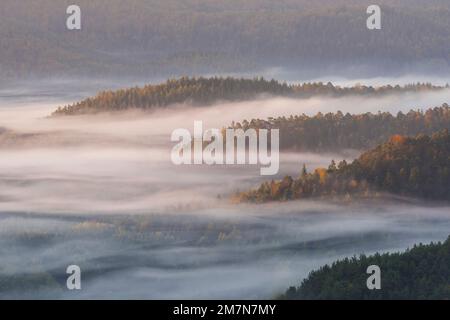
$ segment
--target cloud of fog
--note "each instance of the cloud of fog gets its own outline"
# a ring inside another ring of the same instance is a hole
[[[217,195],[226,196],[233,192],[251,187],[262,181],[258,166],[175,166],[170,161],[170,145],[165,148],[99,148],[87,147],[22,150],[0,150],[0,186],[0,211],[76,212],[96,212],[139,213],[191,205],[208,206],[217,201]],[[311,169],[328,164],[331,158],[340,159],[339,155],[290,154],[282,155],[282,169],[279,176],[286,174],[299,174],[303,162]]]
[[[439,105],[450,100],[450,89],[438,92],[402,94],[375,98],[365,98],[361,97],[296,99],[274,98],[238,103],[224,103],[213,106],[191,108],[184,106],[178,106],[148,113],[140,112],[129,112],[118,114],[56,118],[46,118],[56,105],[39,103],[32,103],[27,107],[19,107],[3,102],[0,108],[0,127],[6,128],[6,132],[0,133],[0,211],[79,212],[141,213],[187,206],[208,207],[231,193],[253,187],[262,181],[258,166],[174,166],[169,159],[172,146],[170,135],[175,128],[186,128],[192,131],[194,120],[202,120],[205,128],[221,128],[242,119],[260,118],[265,119],[272,116],[288,116],[293,114],[341,111],[355,113],[385,111],[396,112]],[[282,153],[279,177],[287,174],[298,175],[304,162],[310,170],[318,167],[327,166],[332,159],[339,160],[356,158],[358,153],[354,152],[347,155]]]
[[[450,90],[432,93],[394,95],[381,98],[315,98],[299,100],[276,98],[238,103],[223,103],[216,106],[191,108],[180,106],[150,113],[135,112],[89,117],[45,118],[60,102],[32,101],[19,106],[10,99],[0,101],[0,127],[7,128],[0,133],[0,282],[14,274],[52,275],[56,283],[47,287],[22,287],[19,291],[0,287],[0,297],[115,298],[269,298],[296,283],[312,269],[341,257],[366,252],[400,250],[420,241],[445,240],[450,224],[448,208],[435,207],[414,203],[400,205],[386,202],[346,205],[309,201],[252,205],[231,205],[225,197],[231,193],[256,186],[268,177],[260,177],[258,166],[173,166],[170,160],[170,134],[174,128],[193,129],[193,120],[203,120],[205,128],[227,126],[233,121],[295,114],[340,111],[355,113],[385,111],[395,112],[437,106],[449,100]],[[280,176],[299,173],[303,162],[310,169],[327,165],[331,159],[354,158],[358,154],[281,153]],[[80,264],[85,276],[84,289],[79,293],[70,293],[60,288],[64,285],[65,269],[70,264]]]
[[[388,111],[395,114],[399,111],[406,112],[412,109],[426,109],[450,102],[450,89],[434,92],[428,92],[396,94],[379,97],[345,97],[341,98],[317,97],[306,99],[273,98],[235,103],[224,103],[213,106],[190,108],[183,106],[175,106],[150,113],[134,112],[123,113],[118,116],[111,115],[107,116],[87,117],[81,116],[56,119],[45,119],[56,107],[69,102],[52,103],[31,103],[22,108],[18,108],[12,101],[0,101],[0,127],[6,127],[15,130],[30,132],[45,132],[67,130],[73,130],[91,134],[94,133],[107,134],[115,136],[169,134],[176,128],[182,127],[191,129],[194,120],[202,120],[206,127],[220,128],[229,125],[233,121],[256,118],[265,119],[269,117],[286,116],[301,114],[314,115],[320,112],[324,113],[339,111],[353,113]]]
[[[1,262],[0,278],[12,274],[50,274],[57,282],[37,289],[24,289],[14,292],[0,290],[0,297],[57,298],[127,298],[192,299],[211,298],[234,299],[266,299],[282,292],[289,286],[297,284],[313,269],[343,257],[363,253],[370,254],[377,251],[402,251],[415,243],[446,240],[450,224],[449,208],[407,204],[382,203],[341,205],[323,202],[303,201],[277,204],[232,206],[189,210],[179,210],[175,215],[109,216],[9,215],[0,215],[0,241],[6,245],[0,246]],[[83,291],[69,292],[63,289],[66,265],[79,264],[83,272]]]

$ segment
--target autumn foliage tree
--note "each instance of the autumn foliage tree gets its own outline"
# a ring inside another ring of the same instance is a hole
[[[330,83],[326,84],[321,82],[290,85],[273,80],[267,80],[261,77],[250,79],[226,77],[196,78],[183,77],[176,79],[171,79],[161,84],[110,91],[101,92],[97,96],[69,105],[58,108],[53,114],[54,116],[88,114],[119,111],[132,109],[149,110],[166,107],[179,104],[199,106],[204,106],[223,101],[243,101],[270,96],[298,98],[305,98],[318,95],[338,96],[353,95],[382,95],[397,92],[433,91],[445,89],[442,87],[434,86],[430,84],[419,84],[393,87],[389,86],[376,87],[366,86],[357,86],[348,88],[335,86]]]
[[[419,135],[413,138],[398,135],[394,136],[387,142],[371,150],[364,153],[357,159],[348,165],[344,160],[337,165],[333,161],[327,169],[320,168],[311,173],[302,173],[298,178],[286,177],[280,181],[265,182],[256,189],[240,193],[236,195],[239,201],[257,203],[271,201],[279,201],[317,197],[331,197],[335,196],[339,198],[351,196],[371,196],[376,193],[382,192],[428,199],[450,200],[450,135],[447,129],[431,136]]]

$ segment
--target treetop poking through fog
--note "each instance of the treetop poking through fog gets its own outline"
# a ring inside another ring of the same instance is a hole
[[[394,134],[399,139],[403,138],[398,135],[414,136],[418,134],[429,134],[446,129],[450,130],[450,108],[448,104],[443,104],[442,106],[428,109],[424,111],[418,110],[411,110],[407,113],[399,112],[395,115],[388,112],[354,114],[338,112],[324,114],[320,112],[313,116],[308,116],[304,114],[285,117],[270,118],[266,120],[257,119],[245,120],[236,123],[232,123],[232,127],[236,128],[260,130],[264,129],[269,130],[275,128],[280,130],[280,148],[284,150],[307,152],[338,151],[348,149],[367,149],[388,140]]]
[[[168,80],[164,83],[156,85],[149,85],[114,91],[103,91],[96,96],[70,105],[58,108],[52,115],[68,115],[91,114],[103,112],[121,111],[131,109],[142,109],[146,110],[178,104],[199,105],[207,105],[223,101],[243,101],[257,99],[266,96],[273,96],[295,98],[305,98],[313,96],[329,96],[338,97],[348,95],[381,95],[395,93],[442,90],[444,87],[432,85],[428,83],[420,83],[402,86],[385,86],[377,87],[358,85],[351,87],[334,86],[331,82],[325,83],[319,82],[313,83],[293,84],[281,83],[275,80],[267,80],[261,77],[250,79],[226,77],[194,78],[183,77],[181,78]]]
[[[430,136],[420,135],[413,137],[394,136],[388,141],[365,153],[349,164],[344,160],[337,165],[333,160],[328,168],[319,168],[309,174],[304,167],[298,178],[289,176],[280,181],[265,182],[256,189],[237,194],[234,198],[238,201],[249,202],[262,202],[325,197],[331,198],[335,197],[348,200],[351,196],[366,197],[373,197],[382,192],[399,195],[438,200],[450,200],[450,135],[448,129]]]

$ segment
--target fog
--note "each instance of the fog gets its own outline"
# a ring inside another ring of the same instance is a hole
[[[400,72],[367,65],[355,65],[353,69],[340,65],[327,70],[318,70],[317,65],[311,68],[303,66],[299,69],[296,67],[290,69],[283,67],[274,67],[261,69],[256,72],[240,73],[231,73],[225,74],[231,76],[252,78],[256,74],[264,77],[267,79],[275,79],[292,83],[315,82],[322,82],[324,83],[331,82],[335,85],[344,86],[353,86],[357,84],[376,86],[380,86],[389,84],[394,85],[405,85],[418,82],[423,83],[430,83],[443,86],[450,83],[450,77],[444,67],[437,70],[422,72],[429,67],[422,65],[416,65]],[[210,74],[211,77],[217,74]]]
[[[401,251],[415,243],[444,240],[448,234],[450,223],[448,208],[392,204],[364,204],[342,205],[303,201],[273,205],[224,207],[189,210],[177,210],[178,214],[149,214],[138,216],[93,215],[89,217],[30,214],[1,215],[0,238],[3,244],[0,248],[2,259],[2,271],[0,275],[4,280],[16,274],[16,289],[1,288],[0,297],[25,298],[133,298],[186,299],[215,298],[230,299],[271,298],[281,293],[288,287],[299,283],[311,270],[336,259],[361,253],[369,254],[378,251]],[[73,263],[79,265],[83,273],[82,291],[77,292],[65,290],[65,268]]]
[[[374,77],[362,77],[358,78],[352,77],[339,77],[332,75],[313,79],[312,82],[322,82],[326,83],[329,81],[336,85],[343,86],[353,86],[357,84],[361,84],[369,86],[381,86],[389,84],[394,84],[402,86],[407,85],[413,83],[431,83],[435,85],[444,86],[450,83],[450,78],[447,76],[434,76],[418,74],[406,74],[395,78],[382,76]]]
[[[170,160],[170,152],[175,143],[170,143],[170,134],[176,128],[186,128],[192,132],[194,120],[202,120],[204,129],[228,126],[234,121],[255,118],[265,119],[272,116],[288,116],[294,114],[341,111],[355,113],[386,111],[395,112],[441,105],[450,100],[450,90],[429,93],[394,95],[376,98],[351,97],[347,98],[323,98],[317,97],[306,99],[271,98],[239,103],[222,103],[217,105],[194,108],[180,105],[157,111],[144,113],[136,111],[117,114],[55,118],[47,118],[58,104],[64,103],[64,96],[60,97],[61,102],[44,103],[40,100],[18,108],[10,98],[0,106],[0,127],[4,130],[0,135],[0,177],[2,210],[81,213],[88,212],[140,213],[153,209],[189,205],[210,206],[218,197],[225,198],[231,193],[257,185],[263,178],[258,174],[260,166],[174,166]],[[339,154],[308,154],[282,153],[279,177],[287,174],[298,175],[304,163],[309,170],[328,165],[331,160],[352,160],[360,152],[347,150]]]
[[[314,268],[342,257],[363,253],[403,250],[417,242],[444,240],[449,233],[450,217],[448,208],[419,202],[412,199],[392,199],[352,204],[305,201],[259,205],[236,205],[229,202],[229,196],[237,191],[251,188],[268,179],[259,175],[259,166],[175,166],[170,161],[170,133],[177,128],[193,129],[193,120],[202,120],[205,128],[221,128],[239,120],[296,114],[341,111],[354,113],[386,111],[396,112],[438,106],[450,100],[450,90],[431,93],[393,95],[380,98],[313,98],[300,100],[271,98],[239,103],[225,103],[195,108],[181,105],[158,111],[58,118],[46,117],[57,107],[85,97],[99,87],[94,85],[86,90],[72,88],[41,95],[42,87],[30,92],[4,88],[0,95],[0,298],[235,298],[271,298],[302,279]],[[304,163],[309,170],[326,165],[332,160],[353,159],[360,152],[347,150],[339,154],[282,153],[278,178],[287,174],[298,175]],[[83,273],[83,290],[75,293],[65,290],[65,268],[71,264],[79,265]]]

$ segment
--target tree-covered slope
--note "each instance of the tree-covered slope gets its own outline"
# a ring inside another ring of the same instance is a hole
[[[420,299],[450,299],[450,236],[446,242],[426,245],[418,245],[403,253],[377,254],[370,256],[363,255],[359,257],[347,258],[322,267],[310,273],[308,277],[304,279],[299,287],[292,287],[280,298],[285,299]],[[380,267],[381,273],[381,290],[369,290],[366,285],[366,281],[369,276],[366,271],[370,265],[376,265]]]
[[[427,199],[450,200],[450,135],[448,129],[430,136],[422,135],[412,138],[398,135],[394,136],[387,142],[363,154],[349,165],[344,160],[337,165],[333,161],[328,169],[322,168],[317,169],[312,173],[307,173],[305,167],[298,178],[288,176],[280,181],[265,182],[256,189],[240,193],[235,196],[238,202],[258,202],[277,201],[318,197],[339,198],[350,197],[354,195],[369,197],[381,192]]]
[[[417,110],[411,110],[406,113],[400,112],[394,115],[388,112],[378,113],[352,114],[339,112],[323,114],[319,112],[316,116],[294,115],[287,117],[270,118],[266,120],[258,119],[245,120],[232,124],[232,128],[253,129],[279,129],[280,135],[280,149],[305,152],[339,151],[345,149],[351,149],[366,150],[387,141],[390,137],[396,134],[410,136],[421,134],[429,134],[446,129],[450,129],[450,108],[447,103],[440,107],[432,108],[425,111]]]
[[[262,78],[247,79],[230,77],[194,78],[183,77],[178,79],[171,79],[162,84],[111,91],[100,92],[97,96],[68,106],[58,108],[53,115],[63,115],[86,114],[108,111],[117,111],[135,108],[142,109],[149,109],[183,103],[194,105],[205,105],[220,101],[243,101],[256,98],[261,95],[281,96],[295,98],[303,98],[318,95],[340,96],[349,95],[381,95],[394,93],[444,90],[444,87],[434,86],[430,84],[419,84],[403,86],[389,86],[375,87],[367,86],[343,87],[335,86],[330,83],[308,83],[297,85],[289,85],[273,80],[266,80]]]
[[[285,84],[279,83],[275,81],[268,81],[261,78],[257,79],[215,78],[185,78],[169,80],[164,83],[157,85],[150,85],[123,90],[102,92],[95,97],[59,109],[54,112],[54,115],[67,115],[96,113],[104,111],[117,111],[135,108],[148,110],[154,108],[183,103],[192,104],[207,104],[222,100],[231,101],[252,99],[261,94],[284,95],[290,93],[292,89]]]
[[[76,0],[82,11],[82,30],[74,32],[66,29],[66,8],[75,2],[69,0],[2,0],[0,8],[0,76],[24,77],[31,76],[116,76],[121,77],[134,75],[164,77],[185,74],[199,74],[253,72],[275,67],[296,72],[307,72],[309,77],[340,72],[379,74],[391,74],[432,71],[447,74],[449,69],[450,11],[449,1],[443,0],[377,0],[382,10],[382,30],[371,31],[366,28],[366,8],[374,2],[370,0],[244,0],[225,1],[221,0],[95,0]]]

